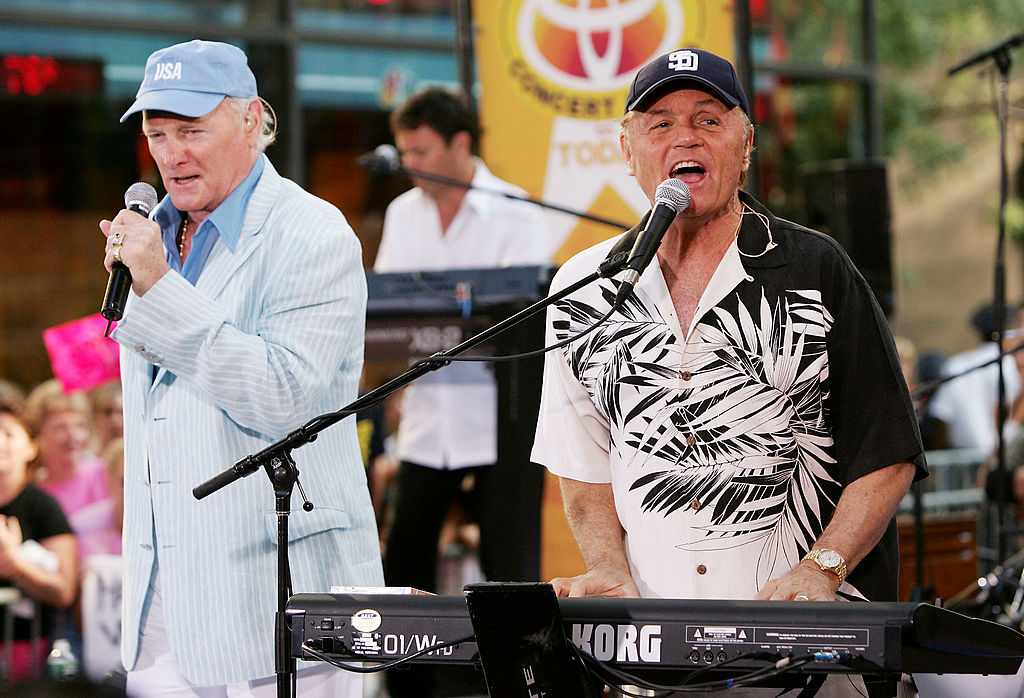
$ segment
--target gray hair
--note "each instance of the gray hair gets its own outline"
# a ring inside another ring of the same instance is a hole
[[[269,103],[261,97],[256,97],[261,103],[263,114],[261,129],[256,142],[258,152],[263,153],[269,145],[275,142],[277,134],[277,121],[275,112]],[[249,106],[253,98],[230,97],[225,97],[226,102],[237,111],[239,117],[244,119],[248,112]]]

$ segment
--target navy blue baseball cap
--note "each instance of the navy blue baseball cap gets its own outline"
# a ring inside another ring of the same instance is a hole
[[[750,107],[733,65],[724,58],[703,49],[687,48],[666,53],[650,61],[635,75],[626,100],[625,112],[642,109],[665,92],[665,86],[675,82],[698,82],[697,88],[708,92],[730,107],[739,107],[750,117]]]
[[[245,53],[234,45],[218,42],[192,40],[155,51],[147,60],[144,79],[138,91],[136,100],[120,119],[121,123],[134,113],[146,110],[164,111],[187,117],[201,117],[213,111],[226,96],[249,98],[257,96],[256,80],[248,65]]]

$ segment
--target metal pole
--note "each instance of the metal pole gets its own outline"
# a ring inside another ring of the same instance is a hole
[[[882,138],[883,134],[879,84],[879,61],[877,41],[877,25],[876,0],[863,0],[862,11],[862,37],[864,61],[869,72],[864,84],[865,106],[865,135],[866,155],[868,159],[882,156],[883,152]]]
[[[474,66],[473,31],[470,0],[452,0],[453,12],[456,22],[456,56],[458,69],[459,83],[464,93],[476,104]]]
[[[735,6],[734,29],[736,52],[736,67],[746,93],[753,109],[755,95],[753,73],[753,64],[750,50],[751,42],[751,21],[749,0],[736,0]],[[757,148],[751,155],[751,163],[744,188],[755,198],[759,198],[758,157]]]

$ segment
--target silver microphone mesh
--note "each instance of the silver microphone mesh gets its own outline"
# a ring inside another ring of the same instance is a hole
[[[134,205],[138,207],[147,216],[156,205],[158,201],[158,197],[156,191],[150,184],[143,182],[139,182],[130,186],[126,192],[124,198],[126,208],[130,208]]]
[[[391,167],[399,166],[400,162],[400,156],[396,147],[389,144],[381,144],[374,149],[374,154],[378,156]]]
[[[677,214],[688,207],[690,200],[690,191],[687,184],[679,180],[670,178],[665,180],[657,186],[655,197],[655,204],[663,203],[672,208]]]

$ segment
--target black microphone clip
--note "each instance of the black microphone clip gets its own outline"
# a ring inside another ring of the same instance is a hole
[[[647,225],[652,211],[648,211],[637,224],[622,234],[598,267],[598,273],[603,278],[608,278],[615,275],[623,269],[628,261],[637,237]]]

